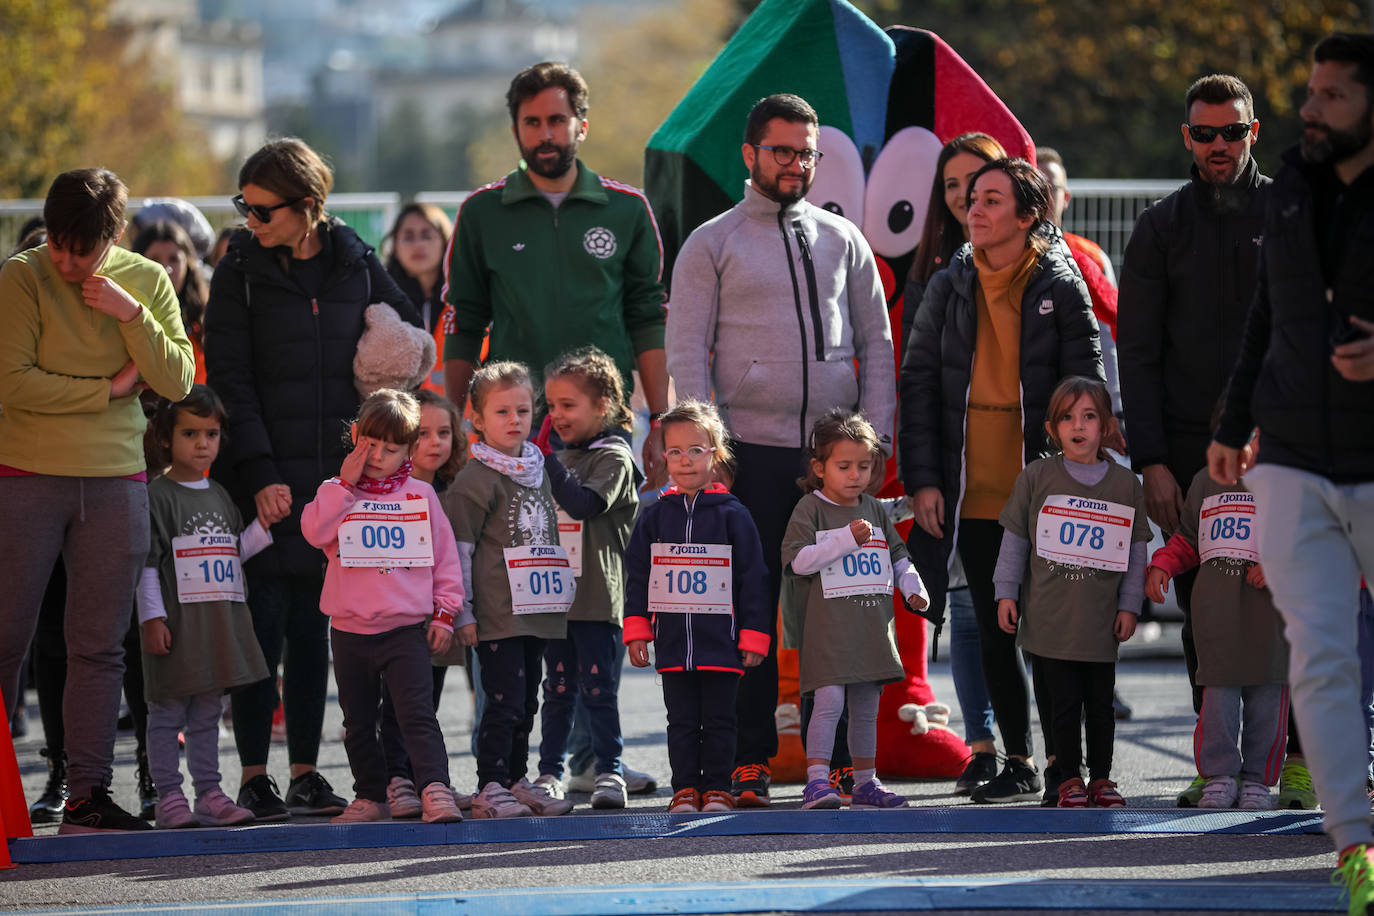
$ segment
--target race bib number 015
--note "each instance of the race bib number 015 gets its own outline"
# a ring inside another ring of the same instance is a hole
[[[1115,572],[1125,572],[1128,566],[1130,545],[1135,513],[1134,507],[1101,500],[1061,495],[1053,495],[1047,498],[1039,514],[1036,527],[1036,553],[1044,560],[1055,563],[1089,567]]]
[[[561,545],[533,545],[529,546],[503,548],[514,614],[566,613],[572,604],[576,591],[576,585],[566,552]]]
[[[557,512],[557,520],[560,544],[565,550],[573,576],[579,578],[582,574],[582,561],[584,525],[582,521],[575,520],[560,508]]]
[[[184,605],[200,602],[225,600],[243,602],[245,597],[237,537],[230,534],[194,534],[171,539],[172,543],[178,602]]]
[[[732,549],[730,545],[708,544],[678,544],[656,543],[651,545],[651,565],[648,587],[648,610],[650,614],[665,613],[688,613],[729,614],[733,612]]]
[[[1199,521],[1198,542],[1201,563],[1220,557],[1236,558],[1252,562],[1260,561],[1254,539],[1254,529],[1257,518],[1253,494],[1243,492],[1227,492],[1203,499]]]
[[[362,499],[345,517],[339,527],[338,540],[340,562],[343,567],[422,567],[434,565],[434,559],[428,500],[394,500]]]
[[[863,595],[892,595],[893,579],[889,547],[883,535],[875,529],[872,538],[861,547],[822,569],[821,574],[822,591],[825,598],[836,598]],[[847,527],[817,531],[817,544],[835,537],[841,537],[852,543],[852,536]]]

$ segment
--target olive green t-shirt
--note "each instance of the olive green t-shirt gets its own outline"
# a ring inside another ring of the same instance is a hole
[[[565,449],[554,454],[576,482],[598,494],[607,506],[604,512],[582,522],[582,571],[577,580],[577,595],[567,617],[571,620],[608,621],[619,627],[622,623],[625,587],[624,556],[639,510],[636,477],[637,471],[630,448],[617,436],[591,444],[590,448]]]

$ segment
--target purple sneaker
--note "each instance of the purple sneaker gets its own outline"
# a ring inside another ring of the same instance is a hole
[[[804,788],[802,808],[807,810],[812,809],[837,809],[842,807],[843,802],[836,788],[830,784],[828,778],[810,780]]]
[[[850,804],[851,809],[887,809],[904,808],[908,806],[907,799],[886,789],[876,777],[860,786],[855,787]]]

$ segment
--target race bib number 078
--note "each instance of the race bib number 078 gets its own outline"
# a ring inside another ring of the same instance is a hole
[[[1089,567],[1115,572],[1125,572],[1129,562],[1129,552],[1135,512],[1134,507],[1107,501],[1074,496],[1050,495],[1039,512],[1035,533],[1036,554],[1043,559],[1053,563]]]

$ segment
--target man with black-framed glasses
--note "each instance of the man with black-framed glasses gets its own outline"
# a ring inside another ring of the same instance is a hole
[[[802,473],[807,434],[817,418],[833,407],[863,411],[878,432],[883,449],[890,452],[895,408],[892,344],[884,294],[872,250],[855,224],[804,200],[820,165],[819,122],[815,109],[795,94],[778,94],[760,100],[749,114],[741,150],[748,177],[742,202],[696,229],[683,244],[672,273],[666,340],[668,365],[679,396],[715,401],[727,425],[737,466],[731,490],[749,510],[759,531],[769,575],[770,601],[777,603],[782,578],[781,545],[788,521],[801,493],[795,482]],[[778,753],[774,715],[779,694],[775,638],[763,663],[746,671],[738,691],[736,760],[731,789],[741,807],[761,807],[770,804],[770,759]]]
[[[1190,182],[1141,213],[1125,251],[1118,301],[1117,350],[1126,433],[1134,470],[1142,475],[1148,513],[1167,538],[1178,528],[1185,490],[1205,464],[1214,410],[1239,353],[1246,314],[1254,292],[1270,178],[1261,175],[1249,150],[1260,134],[1251,94],[1240,78],[1215,73],[1195,81],[1185,95],[1183,145],[1193,156]],[[1190,605],[1194,572],[1173,579],[1177,602],[1185,617],[1183,644],[1195,712],[1201,709]],[[1201,797],[1202,781],[1200,776],[1177,797],[1180,807],[1194,806]]]

